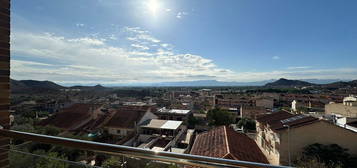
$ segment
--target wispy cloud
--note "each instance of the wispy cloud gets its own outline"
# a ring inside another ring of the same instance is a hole
[[[189,14],[187,13],[189,12],[178,12],[176,16],[176,18],[180,19]]]
[[[292,70],[305,69],[309,69],[312,67],[306,66],[298,66],[294,67],[289,67],[286,69]]]
[[[149,32],[138,27],[133,28],[129,27],[124,27],[121,32],[124,40],[128,45],[124,44],[119,46],[112,45],[107,39],[98,37],[80,37],[74,38],[57,35],[49,33],[37,33],[22,31],[12,31],[11,39],[11,49],[12,53],[11,68],[11,77],[17,79],[25,79],[50,80],[64,84],[75,83],[101,83],[105,84],[110,83],[133,83],[150,82],[179,81],[213,79],[224,81],[258,81],[283,77],[293,79],[332,79],[337,77],[340,79],[357,79],[357,68],[315,69],[307,67],[289,67],[285,70],[277,71],[255,72],[236,72],[232,70],[220,67],[212,60],[208,59],[198,54],[177,52],[173,45],[158,39],[153,36]]]
[[[149,47],[138,44],[131,44],[131,46],[137,48],[137,49],[146,50],[151,49]]]
[[[275,60],[279,60],[281,58],[278,56],[273,56],[272,59]]]
[[[124,28],[126,36],[134,38],[127,41],[132,43],[128,46],[117,46],[109,45],[106,39],[98,38],[99,39],[85,37],[79,38],[70,38],[48,33],[14,32],[12,35],[12,52],[14,56],[12,62],[12,77],[18,79],[42,79],[51,80],[64,83],[72,83],[76,81],[91,81],[95,80],[102,83],[113,82],[142,82],[165,81],[194,80],[193,76],[200,76],[204,75],[213,76],[223,76],[230,73],[230,71],[219,68],[210,60],[194,54],[174,52],[170,49],[165,49],[172,45],[167,43],[163,43],[148,32],[139,28]],[[35,63],[47,65],[45,66],[34,66]],[[156,48],[148,48],[154,44],[158,44]],[[16,56],[21,55],[22,60]],[[35,61],[26,61],[30,59]]]
[[[84,27],[86,25],[82,23],[76,23],[76,26],[79,27]]]

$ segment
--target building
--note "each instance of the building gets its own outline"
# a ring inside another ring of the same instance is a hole
[[[164,107],[162,108],[157,110],[155,113],[160,119],[165,120],[173,120],[182,121],[186,120],[189,115],[191,114],[191,110],[175,109],[167,109]]]
[[[78,130],[91,121],[96,120],[100,117],[99,116],[103,115],[103,113],[101,110],[103,106],[98,104],[93,104],[77,103],[63,109],[47,119],[41,121],[40,125],[52,125],[65,130],[69,131],[73,131]]]
[[[357,132],[357,129],[354,127],[350,127],[351,124],[349,124],[357,121],[357,97],[352,95],[347,97],[343,98],[343,103],[334,103],[326,104],[325,107],[325,113],[333,118],[333,122],[337,125],[354,131]]]
[[[357,97],[352,95],[348,97],[346,97],[343,99],[343,103],[330,103],[325,105],[325,113],[331,115],[336,115],[341,117],[356,118],[357,118]]]
[[[269,113],[269,112],[265,107],[249,106],[242,106],[240,109],[240,116],[241,118],[245,118],[256,119],[256,115],[257,116]]]
[[[210,130],[210,131],[198,134],[191,149],[190,154],[220,158],[248,161],[264,163],[268,163],[268,161],[255,142],[246,135],[242,133],[235,132],[232,128],[224,126],[220,126]]]
[[[177,151],[184,151],[185,149],[178,148],[181,138],[186,137],[187,129],[183,124],[183,121],[167,120],[153,119],[149,119],[140,124],[140,129],[139,134],[133,146],[137,146],[140,148],[144,148],[151,149],[157,151],[172,151],[173,147]]]
[[[255,98],[255,106],[260,107],[268,108],[269,109],[273,109],[274,105],[274,99],[270,97],[257,97],[259,98]]]
[[[115,136],[120,138],[125,137],[129,135],[133,135],[137,133],[137,126],[141,124],[145,121],[150,119],[154,119],[159,118],[151,112],[151,108],[147,107],[146,110],[138,109],[123,108],[114,110],[115,109],[110,110],[115,112],[113,117],[105,124],[104,129],[108,131],[108,133]]]
[[[349,149],[350,154],[357,154],[357,133],[350,130],[339,127],[327,121],[318,119],[313,117],[300,114],[301,115],[296,115],[286,112],[277,112],[264,115],[257,117],[257,125],[256,123],[257,131],[256,142],[271,164],[289,165],[289,155],[291,161],[293,161],[300,156],[303,151],[303,148],[314,143],[318,143],[327,145],[332,144],[337,144],[344,148]]]

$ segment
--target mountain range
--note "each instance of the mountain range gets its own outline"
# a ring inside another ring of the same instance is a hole
[[[357,80],[351,81],[325,80],[312,79],[308,80],[291,80],[282,78],[277,80],[270,80],[254,82],[225,82],[214,80],[185,81],[181,82],[171,82],[153,83],[139,84],[121,85],[124,86],[131,86],[154,87],[174,87],[172,86],[181,87],[192,87],[205,86],[209,87],[220,86],[260,86],[268,88],[275,88],[284,87],[282,88],[291,87],[296,87],[311,86],[327,88],[352,87],[357,87]],[[89,86],[74,86],[66,87],[55,83],[50,81],[23,80],[15,80],[11,79],[11,89],[13,93],[22,93],[27,92],[31,93],[36,92],[47,92],[54,91],[62,89],[72,89],[91,90],[95,90],[97,91],[106,89],[109,87],[116,87],[114,86],[109,86],[105,87],[101,85]]]

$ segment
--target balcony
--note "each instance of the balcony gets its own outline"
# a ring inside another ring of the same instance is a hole
[[[279,166],[243,161],[225,159],[201,156],[185,154],[181,154],[170,152],[160,152],[152,150],[138,148],[126,146],[102,143],[68,138],[44,135],[10,130],[4,129],[0,129],[0,136],[8,137],[12,139],[18,139],[40,143],[56,145],[75,149],[98,154],[103,154],[113,156],[115,156],[122,165],[121,167],[141,167],[139,163],[156,167],[160,167],[172,165],[179,167],[191,166],[200,167],[259,167],[282,168],[285,166]],[[76,167],[99,167],[90,162],[77,162],[59,158],[57,157],[44,156],[40,154],[32,153],[26,151],[22,151],[13,146],[9,148],[2,148],[1,150],[9,151],[10,157],[12,153],[17,153],[21,155],[37,158],[43,158],[49,160],[54,160],[57,162]],[[13,166],[10,161],[10,167],[14,167]],[[39,164],[36,162],[28,164]],[[89,157],[84,159],[88,159]]]

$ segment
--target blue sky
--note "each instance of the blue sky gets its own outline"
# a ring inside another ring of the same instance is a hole
[[[294,79],[357,79],[357,9],[357,1],[351,0],[340,1],[336,0],[227,0],[221,1],[213,0],[63,0],[12,0],[12,32],[11,36],[12,62],[12,78],[23,79],[50,80],[64,84],[79,83],[83,84],[94,83],[108,84],[203,80],[236,81],[244,82],[276,79],[282,77]]]

